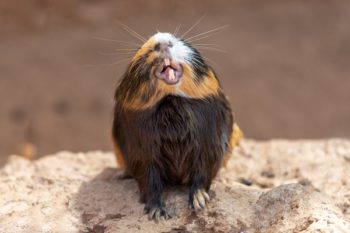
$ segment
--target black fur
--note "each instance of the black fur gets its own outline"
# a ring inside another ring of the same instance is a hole
[[[184,40],[182,40],[183,43],[192,50],[192,59],[191,64],[192,62],[193,69],[197,83],[203,80],[203,78],[207,76],[209,69],[208,65],[206,63],[196,48],[195,48],[190,44]]]
[[[116,102],[113,130],[114,139],[118,142],[126,164],[127,170],[136,180],[139,186],[141,201],[146,202],[145,210],[149,211],[152,207],[164,208],[161,198],[162,190],[168,186],[181,184],[190,186],[190,202],[196,190],[202,188],[208,191],[212,181],[221,165],[223,157],[229,148],[229,139],[231,134],[233,121],[231,110],[227,101],[223,94],[212,96],[205,99],[192,99],[176,96],[166,96],[157,105],[145,110],[131,110],[123,109],[120,103]]]

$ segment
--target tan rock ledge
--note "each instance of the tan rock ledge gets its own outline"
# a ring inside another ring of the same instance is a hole
[[[17,156],[12,156],[6,165],[0,171],[0,232],[129,232],[267,232],[350,232],[350,140],[333,139],[329,140],[307,141],[303,140],[295,141],[276,140],[264,142],[244,140],[236,151],[227,168],[222,169],[212,186],[210,194],[212,199],[207,209],[197,214],[187,208],[187,190],[181,187],[168,191],[165,195],[166,206],[177,214],[172,220],[156,223],[148,220],[143,214],[143,205],[138,202],[138,192],[136,184],[133,180],[116,180],[117,171],[112,153],[95,152],[83,153],[62,152],[31,162]]]

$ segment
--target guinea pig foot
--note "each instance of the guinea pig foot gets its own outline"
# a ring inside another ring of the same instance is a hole
[[[210,200],[210,198],[207,192],[203,189],[197,189],[197,190],[193,192],[192,197],[190,197],[190,202],[191,207],[195,209],[196,211],[199,210],[204,209],[207,205]]]
[[[148,219],[151,220],[156,220],[154,221],[158,222],[163,219],[166,220],[172,218],[172,217],[168,212],[163,206],[159,206],[155,205],[151,206],[147,206],[147,203],[144,210],[145,214],[148,214]]]

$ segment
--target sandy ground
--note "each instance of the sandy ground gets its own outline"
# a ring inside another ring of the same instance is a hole
[[[125,58],[126,54],[102,55],[101,52],[114,53],[116,48],[124,48],[120,44],[91,38],[100,37],[138,42],[121,30],[118,20],[130,26],[143,35],[150,35],[158,29],[162,31],[173,31],[180,24],[182,33],[203,15],[206,15],[199,26],[189,34],[193,35],[226,24],[231,25],[228,29],[210,38],[205,39],[202,43],[212,43],[224,48],[228,53],[220,53],[202,50],[219,75],[225,90],[233,106],[236,117],[247,136],[260,139],[275,138],[303,138],[350,137],[350,111],[349,107],[350,93],[349,67],[350,53],[350,2],[345,0],[325,1],[190,1],[146,1],[45,1],[10,1],[2,0],[0,7],[0,165],[4,162],[9,153],[20,153],[21,143],[28,142],[34,143],[39,156],[65,149],[75,151],[98,149],[110,150],[109,136],[113,103],[112,99],[115,86],[126,66],[126,61],[113,65],[106,65]]]
[[[348,178],[350,171],[350,140],[333,139],[331,140],[307,141],[302,140],[296,141],[277,140],[262,142],[244,140],[235,152],[227,167],[221,170],[214,181],[209,193],[211,200],[205,210],[193,213],[188,207],[188,190],[182,186],[166,191],[163,197],[167,208],[174,217],[170,220],[157,223],[148,220],[143,213],[143,205],[138,202],[139,192],[135,181],[130,179],[126,180],[117,179],[119,170],[115,168],[115,159],[112,153],[106,153],[98,151],[86,153],[61,152],[54,155],[45,157],[33,162],[28,161],[18,156],[11,156],[10,162],[0,169],[0,232],[24,233],[29,232],[84,232],[95,233],[124,232],[150,232],[187,233],[191,232],[242,233],[350,233],[350,184]]]

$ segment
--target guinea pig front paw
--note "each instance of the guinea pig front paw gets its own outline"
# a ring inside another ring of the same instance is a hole
[[[198,189],[190,193],[190,206],[196,210],[200,210],[205,208],[206,207],[210,200],[210,198],[207,192],[203,189]]]
[[[145,214],[148,214],[148,219],[150,220],[154,220],[157,222],[159,222],[159,220],[164,219],[166,220],[172,218],[172,217],[168,212],[163,205],[159,205],[152,203],[147,203],[145,206],[144,210]]]

